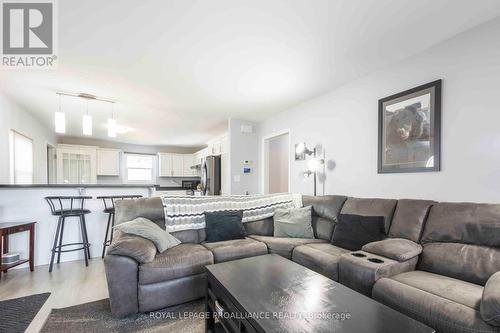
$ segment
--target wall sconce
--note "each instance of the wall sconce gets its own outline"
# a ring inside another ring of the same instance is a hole
[[[308,149],[305,143],[300,143],[295,145],[295,160],[305,160],[305,155],[312,155],[312,158],[308,160],[307,166],[308,170],[304,172],[304,176],[308,178],[312,175],[314,176],[313,183],[314,181],[314,196],[318,195],[317,194],[317,172],[322,164],[324,166],[324,159],[318,159],[316,156],[316,146],[312,150]]]

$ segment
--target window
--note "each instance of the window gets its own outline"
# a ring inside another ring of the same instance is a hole
[[[153,182],[153,176],[154,156],[152,155],[126,154],[125,153],[126,165],[126,174],[127,180],[132,182],[136,181],[149,182]]]
[[[33,140],[11,129],[10,134],[10,181],[14,184],[29,184],[33,183]]]

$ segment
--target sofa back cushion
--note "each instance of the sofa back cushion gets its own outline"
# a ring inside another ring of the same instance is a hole
[[[356,215],[365,216],[380,216],[384,217],[384,224],[385,228],[384,232],[387,234],[389,230],[397,202],[397,200],[391,199],[379,199],[357,198],[349,197],[346,201],[342,208],[341,213],[344,214]]]
[[[117,200],[115,203],[115,225],[136,219],[136,218],[141,217],[151,220],[165,231],[165,221],[164,210],[161,198],[157,197],[152,198],[143,198],[131,200]]]
[[[423,229],[424,224],[428,216],[429,211],[432,205],[437,202],[425,200],[399,199],[397,204],[390,228],[389,233],[389,237],[394,238],[404,238],[415,242],[419,242]]]
[[[313,196],[303,195],[302,200],[303,206],[312,206],[312,225],[315,238],[330,241],[332,236],[335,225],[337,221],[338,215],[347,198],[346,196],[336,195]]]
[[[245,228],[248,235],[271,236],[273,236],[274,230],[274,226],[273,217],[270,217],[265,219],[249,222],[247,222],[243,224]]]
[[[428,243],[423,245],[423,250],[418,264],[417,269],[439,274],[480,285],[484,285],[491,275],[500,270],[500,249],[496,248],[483,246],[457,243]]]
[[[492,274],[500,270],[500,221],[500,205],[494,204],[460,203],[438,203],[431,208],[428,219],[425,225],[421,241],[424,245],[424,249],[418,268],[424,270],[483,285]]]

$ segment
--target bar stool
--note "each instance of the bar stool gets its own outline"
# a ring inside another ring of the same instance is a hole
[[[112,228],[114,227],[115,219],[115,200],[135,199],[142,198],[142,195],[119,195],[117,196],[100,196],[96,199],[102,199],[104,204],[104,213],[108,213],[108,218],[103,246],[102,254],[102,258],[104,258],[105,254],[106,247],[110,245],[112,241],[113,237],[113,232]],[[109,234],[109,239],[107,238]]]
[[[52,250],[49,272],[52,272],[55,253],[57,253],[57,262],[59,265],[61,253],[83,250],[85,259],[85,265],[88,266],[88,261],[90,258],[90,245],[88,238],[85,219],[85,215],[90,213],[91,211],[83,208],[85,200],[93,198],[89,196],[49,196],[44,198],[48,203],[51,210],[51,214],[58,217],[58,222]],[[78,217],[79,220],[82,238],[82,242],[62,244],[65,222],[68,217]],[[74,246],[76,245],[81,245],[83,246],[75,249],[64,250],[61,248],[68,246]]]

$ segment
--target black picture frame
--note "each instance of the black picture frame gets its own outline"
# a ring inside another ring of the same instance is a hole
[[[442,80],[438,80],[380,99],[378,103],[378,174],[393,173],[434,172],[441,170],[441,104]]]

